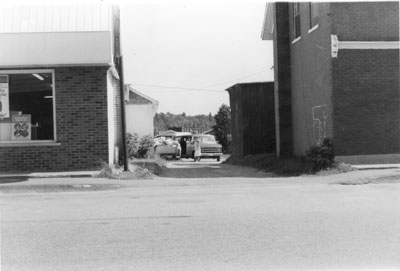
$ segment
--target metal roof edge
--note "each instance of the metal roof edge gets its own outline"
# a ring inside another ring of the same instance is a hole
[[[159,105],[159,101],[152,98],[144,94],[137,90],[132,87],[132,84],[126,84],[125,87],[128,88],[129,91],[134,93],[148,100],[154,105],[158,106]]]

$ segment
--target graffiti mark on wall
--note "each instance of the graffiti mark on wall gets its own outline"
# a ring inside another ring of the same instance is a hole
[[[314,140],[317,145],[321,144],[324,138],[326,138],[326,120],[328,116],[328,109],[326,104],[322,105],[312,107],[313,127],[313,134]]]

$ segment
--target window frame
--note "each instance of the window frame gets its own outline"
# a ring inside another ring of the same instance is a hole
[[[50,145],[59,145],[57,142],[57,135],[56,130],[57,132],[56,121],[56,113],[55,78],[55,69],[13,69],[9,70],[0,70],[0,75],[24,74],[45,73],[51,73],[52,77],[52,83],[53,117],[53,140],[40,140],[18,141],[0,141],[0,146],[16,146],[37,145],[41,145],[45,146]]]
[[[315,2],[309,2],[309,28],[308,33],[310,33],[317,29],[318,29],[319,25],[319,12],[315,12],[317,13],[315,14],[312,12],[316,10],[318,11],[318,7],[315,5],[319,4]],[[315,18],[315,23],[314,21]]]
[[[292,44],[301,39],[301,17],[300,6],[300,2],[294,2],[293,5],[292,13],[293,25],[292,29],[293,33],[292,38]],[[296,23],[296,19],[298,16],[298,24]],[[298,34],[297,31],[297,27],[298,29]]]

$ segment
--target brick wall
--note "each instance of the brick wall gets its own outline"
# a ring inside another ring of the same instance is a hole
[[[334,141],[336,155],[392,154],[400,152],[400,121],[399,50],[340,50],[337,58],[334,63],[334,92],[333,96],[335,120],[334,131],[335,136]]]
[[[292,14],[293,10],[293,5],[289,4],[291,59],[292,112],[293,128],[293,151],[295,155],[303,155],[311,146],[318,145],[322,142],[324,137],[332,137],[332,103],[331,99],[332,89],[332,79],[330,41],[331,28],[330,13],[330,3],[318,3],[319,20],[319,24],[318,28],[309,33],[310,28],[309,7],[309,3],[300,3],[301,25],[301,39],[291,45],[293,38],[292,32],[293,26]]]
[[[333,70],[334,86],[333,95],[335,120],[334,127],[334,142],[336,155],[363,155],[392,154],[400,152],[400,104],[399,71],[399,50],[339,50],[338,57],[333,60]],[[395,2],[368,2],[364,3],[332,3],[333,34],[337,34],[340,41],[399,41],[399,4]]]
[[[101,161],[108,161],[107,110],[107,96],[106,77],[107,67],[64,67],[55,69],[56,130],[57,142],[62,144],[58,146],[28,146],[6,147],[0,146],[0,171],[53,171],[93,169],[99,166]]]
[[[339,40],[346,41],[399,41],[399,4],[396,0],[392,2],[362,2],[344,3],[342,2],[332,3],[332,12],[331,17],[333,21],[333,34],[338,35]]]
[[[292,93],[291,86],[291,73],[290,68],[291,64],[289,30],[288,9],[289,3],[279,2],[275,4],[274,33],[274,90],[275,104],[276,128],[277,150],[281,155],[288,155],[292,154],[293,145],[292,138],[292,116],[291,97]]]

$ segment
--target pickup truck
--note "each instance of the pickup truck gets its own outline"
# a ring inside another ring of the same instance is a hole
[[[213,135],[203,134],[198,134],[191,137],[190,137],[188,141],[186,143],[186,147],[185,149],[183,145],[181,140],[180,143],[182,147],[182,150],[181,157],[188,158],[194,158],[194,143],[197,139],[198,140],[200,141],[201,153],[201,158],[214,158],[218,161],[220,161],[222,154],[222,146],[218,143]]]
[[[171,159],[180,158],[194,158],[194,143],[197,138],[200,142],[201,152],[201,158],[213,158],[220,162],[222,154],[222,147],[215,139],[213,135],[204,134],[200,134],[192,135],[191,133],[181,132],[173,132],[175,133],[161,134],[160,136],[156,136],[155,153],[163,158],[173,158]]]
[[[183,136],[184,137],[191,137],[192,135],[191,133],[183,132],[168,131],[168,132],[159,135],[155,137],[154,142],[155,140],[154,149],[154,153],[162,158],[171,159],[177,159],[181,158],[181,154],[182,150],[180,143],[179,143]]]

